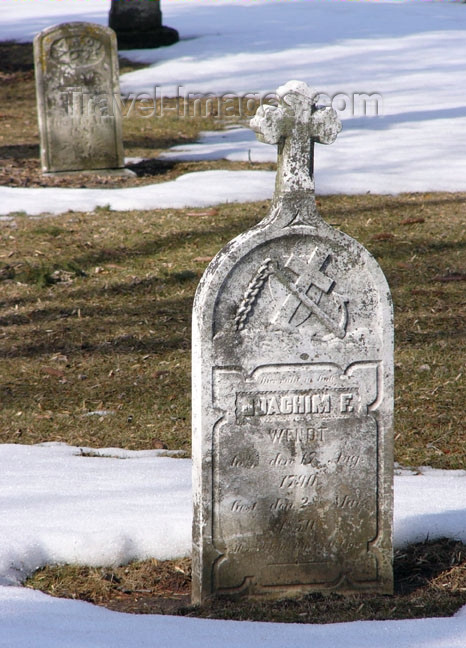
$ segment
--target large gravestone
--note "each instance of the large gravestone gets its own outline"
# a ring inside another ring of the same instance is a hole
[[[34,40],[34,52],[42,168],[44,172],[56,172],[110,169],[121,169],[124,164],[121,115],[117,107],[119,103],[119,85],[116,37],[111,29],[90,23],[74,22],[51,27],[38,34]]]
[[[278,89],[279,106],[260,108],[251,125],[262,141],[278,145],[279,156],[275,196],[270,214],[262,222],[227,245],[209,265],[196,293],[193,318],[193,468],[194,513],[193,534],[193,603],[202,603],[212,596],[229,595],[275,598],[319,591],[392,593],[392,497],[393,327],[391,298],[384,275],[373,257],[358,242],[324,222],[316,210],[312,169],[313,142],[332,143],[341,127],[333,109],[316,107],[314,94],[305,84],[293,81]]]
[[[109,18],[109,26],[116,31],[119,49],[129,49],[152,48],[171,45],[179,40],[178,32],[173,28],[162,25],[162,13],[160,7],[160,0],[112,0]]]

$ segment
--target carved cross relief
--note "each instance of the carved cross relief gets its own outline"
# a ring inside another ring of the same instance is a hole
[[[290,81],[276,90],[280,101],[278,106],[261,106],[249,124],[261,142],[278,145],[278,155],[276,193],[281,194],[294,191],[314,191],[313,166],[313,143],[332,144],[341,130],[341,123],[334,109],[316,106],[317,92],[301,81]]]
[[[272,315],[271,322],[281,324],[283,328],[301,326],[312,314],[330,332],[340,339],[345,337],[348,317],[347,307],[348,299],[334,290],[335,281],[322,271],[331,258],[329,253],[316,247],[307,259],[291,254],[285,263],[267,258],[260,267],[250,282],[236,313],[235,326],[238,331],[245,329],[264,288],[266,283],[274,279],[284,286],[288,294]],[[320,303],[323,295],[328,295],[330,300],[324,309]]]

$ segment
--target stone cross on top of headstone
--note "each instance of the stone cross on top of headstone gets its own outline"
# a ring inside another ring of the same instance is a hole
[[[214,596],[287,597],[320,591],[392,593],[393,583],[392,559],[393,403],[393,319],[391,299],[384,275],[373,257],[355,240],[324,222],[317,212],[311,168],[312,142],[332,143],[341,128],[334,110],[317,108],[314,92],[296,80],[278,89],[279,106],[260,108],[250,124],[262,140],[277,144],[279,153],[276,190],[270,213],[262,222],[229,243],[212,261],[200,282],[193,309],[193,603],[202,603]]]
[[[251,127],[256,133],[259,140],[265,143],[279,145],[276,188],[278,192],[314,190],[313,169],[313,143],[332,144],[341,130],[341,123],[333,109],[317,107],[316,102],[317,92],[302,82],[291,81],[276,90],[280,101],[278,106],[261,106],[251,121]]]

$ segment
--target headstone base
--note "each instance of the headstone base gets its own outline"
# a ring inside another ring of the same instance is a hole
[[[179,41],[179,35],[177,30],[167,26],[162,26],[151,31],[146,32],[138,31],[127,31],[117,30],[118,50],[134,49],[149,49],[172,45]]]
[[[44,172],[43,175],[47,177],[61,177],[81,175],[103,176],[124,177],[135,177],[138,175],[131,170],[126,168],[118,168],[116,169],[112,169],[78,170],[54,172]]]

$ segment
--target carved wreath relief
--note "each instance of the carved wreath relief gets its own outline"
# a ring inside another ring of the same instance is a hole
[[[105,56],[105,49],[102,42],[88,35],[61,37],[53,42],[50,49],[50,57],[60,65],[69,65],[74,67],[81,66],[94,65],[100,62]]]

